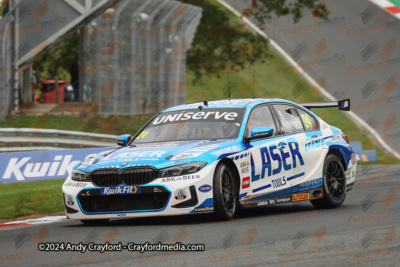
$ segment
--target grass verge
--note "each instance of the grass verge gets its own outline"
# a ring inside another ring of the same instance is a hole
[[[62,190],[61,189],[64,180],[43,180],[45,181],[24,182],[9,184],[0,184],[0,219],[6,219],[23,216],[34,214],[46,214],[58,212],[63,210]]]

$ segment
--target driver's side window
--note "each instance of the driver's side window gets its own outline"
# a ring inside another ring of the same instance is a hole
[[[254,108],[249,117],[247,124],[245,134],[246,132],[246,138],[250,137],[251,135],[251,129],[259,127],[268,127],[274,129],[274,136],[276,131],[276,127],[269,106],[264,105],[266,106],[262,106]]]

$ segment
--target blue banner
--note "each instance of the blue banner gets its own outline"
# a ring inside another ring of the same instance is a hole
[[[66,179],[74,166],[85,159],[89,155],[98,153],[111,149],[109,148],[89,148],[87,149],[79,149],[59,150],[32,152],[0,153],[0,183],[11,183],[29,181],[34,181],[52,179]]]

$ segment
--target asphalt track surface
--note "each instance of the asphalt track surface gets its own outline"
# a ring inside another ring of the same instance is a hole
[[[226,266],[263,266],[270,264],[285,266],[349,266],[353,265],[374,266],[392,266],[400,261],[400,211],[399,188],[400,166],[367,165],[358,167],[355,187],[347,194],[345,202],[340,208],[328,210],[315,210],[308,201],[294,204],[282,204],[240,212],[231,222],[210,222],[206,215],[114,220],[105,226],[86,226],[76,222],[67,221],[55,223],[4,229],[0,229],[0,266],[67,266],[71,265],[104,266],[203,266],[216,264]],[[206,252],[147,252],[143,253],[123,251],[102,254],[94,252],[43,252],[39,253],[36,246],[40,242],[103,243],[107,241],[111,243],[156,243],[161,242],[170,244],[174,241],[180,241],[185,244],[205,244]]]
[[[400,32],[400,20],[380,10],[373,4],[366,0],[325,0],[326,5],[331,12],[328,21],[312,17],[307,9],[303,10],[303,17],[299,22],[294,23],[292,16],[272,17],[261,29],[297,62],[308,74],[331,94],[338,99],[350,98],[353,111],[378,132],[383,139],[395,150],[400,153],[400,110],[398,106],[400,102]],[[226,0],[226,2],[239,12],[250,5],[250,0]],[[299,83],[292,89],[293,99],[306,92],[309,86],[303,83]],[[280,76],[292,72],[292,68],[286,69],[276,69]],[[273,97],[273,93],[255,92],[262,97]],[[257,77],[259,82],[263,82],[261,77]],[[250,19],[257,25],[256,20]]]

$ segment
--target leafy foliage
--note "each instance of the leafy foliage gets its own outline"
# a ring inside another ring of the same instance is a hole
[[[65,39],[57,44],[48,51],[42,55],[38,57],[34,63],[35,68],[39,77],[40,81],[42,81],[48,78],[53,78],[58,75],[59,79],[70,81],[70,77],[69,70],[72,64],[78,59],[79,51],[79,37],[75,36],[70,36]]]
[[[268,41],[259,35],[251,32],[246,24],[238,22],[235,15],[230,11],[224,8],[215,1],[207,0],[182,0],[182,2],[194,5],[199,6],[203,9],[202,17],[197,29],[194,40],[187,54],[187,68],[194,73],[196,78],[191,82],[195,83],[200,82],[203,76],[209,76],[215,74],[218,78],[221,72],[232,71],[243,69],[246,64],[248,65],[256,61],[263,62],[270,57],[268,50]],[[321,0],[298,0],[294,3],[286,3],[286,1],[266,0],[251,0],[246,8],[241,11],[242,15],[246,17],[254,16],[261,26],[273,13],[279,16],[283,15],[292,14],[296,23],[302,16],[303,10],[307,9],[315,16],[327,18],[328,13],[325,3],[316,4]]]
[[[297,23],[303,16],[304,11],[310,12],[313,16],[318,17],[325,19],[328,19],[329,11],[324,1],[316,0],[298,0],[293,3],[291,2],[289,3],[285,0],[278,1],[270,0],[251,0],[249,6],[242,10],[242,15],[248,17],[254,15],[260,25],[264,25],[266,19],[271,19],[271,12],[279,16],[288,15],[292,15],[295,23]]]

